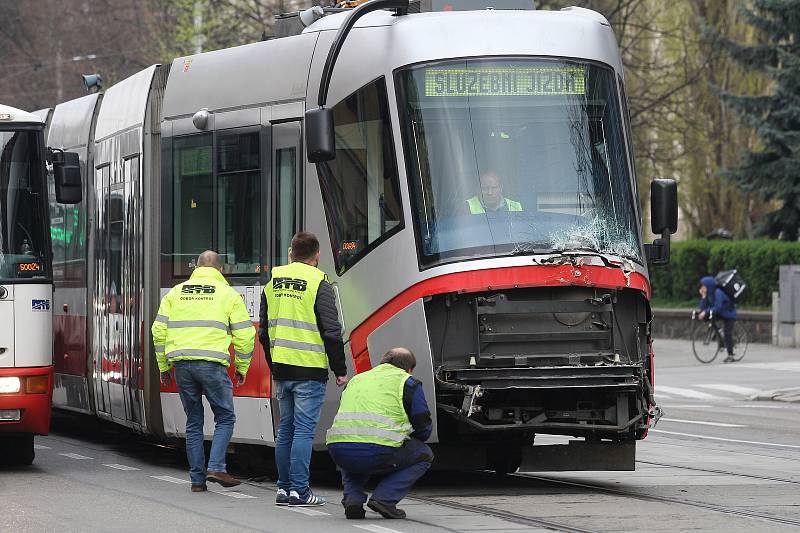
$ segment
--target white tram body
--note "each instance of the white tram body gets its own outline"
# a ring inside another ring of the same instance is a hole
[[[2,462],[12,456],[12,462],[30,463],[33,459],[33,435],[49,433],[53,374],[52,355],[52,322],[51,318],[52,278],[50,270],[50,244],[47,223],[47,187],[45,168],[44,121],[39,116],[0,104],[0,453]]]
[[[296,35],[175,59],[170,67],[154,65],[104,91],[54,107],[48,145],[79,152],[84,173],[84,201],[63,217],[64,206],[52,202],[55,260],[55,406],[90,413],[160,437],[184,435],[185,419],[176,390],[160,387],[149,330],[162,294],[190,275],[197,254],[210,247],[224,256],[227,279],[241,293],[255,323],[258,319],[260,295],[272,265],[285,264],[291,235],[301,229],[316,233],[322,242],[322,267],[336,289],[351,370],[368,370],[390,346],[407,346],[417,355],[417,370],[433,413],[437,460],[503,470],[548,457],[550,468],[633,468],[634,440],[643,438],[653,413],[650,290],[625,99],[622,64],[612,30],[601,14],[573,7],[557,12],[491,10],[403,14],[377,10],[357,20],[334,64],[327,99],[334,119],[336,159],[316,164],[307,161],[305,112],[315,108],[326,59],[350,12],[325,15]],[[235,442],[274,445],[277,412],[266,364],[258,346],[246,385],[236,391]],[[481,194],[480,175],[499,175],[503,196],[522,205],[499,214],[473,213],[468,200]],[[550,456],[532,443],[536,433],[583,437],[582,445],[561,446]],[[330,383],[316,442],[320,446],[338,404],[338,389]]]

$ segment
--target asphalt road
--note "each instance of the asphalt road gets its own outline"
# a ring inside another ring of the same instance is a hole
[[[182,452],[156,445],[108,424],[79,424],[69,417],[59,419],[51,436],[38,438],[37,460],[31,468],[0,467],[0,531],[195,531],[356,532],[397,533],[472,531],[494,532],[552,530],[577,531],[787,531],[800,529],[800,403],[749,400],[760,391],[800,387],[800,351],[753,345],[741,363],[701,365],[695,361],[687,341],[656,341],[656,396],[666,414],[637,449],[637,471],[633,472],[520,473],[502,478],[488,473],[430,473],[403,505],[411,519],[391,522],[369,512],[367,521],[346,521],[338,504],[341,494],[333,477],[316,476],[313,486],[331,502],[322,508],[292,510],[273,506],[275,483],[253,479],[235,489],[213,488],[215,492],[191,494]],[[537,442],[556,442],[555,438],[537,437]]]

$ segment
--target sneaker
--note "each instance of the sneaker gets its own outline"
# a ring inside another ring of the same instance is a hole
[[[307,507],[316,506],[322,506],[326,504],[326,500],[323,498],[315,495],[309,490],[308,494],[302,499],[297,491],[292,490],[289,494],[288,506],[295,506]]]
[[[362,505],[345,505],[345,515],[347,519],[365,519],[365,511]]]
[[[191,487],[191,492],[203,492],[207,491],[207,487],[206,483],[203,483],[199,484],[192,484]]]
[[[226,488],[233,487],[239,485],[241,482],[226,472],[208,471],[207,474],[207,481],[217,483]]]
[[[278,488],[276,496],[275,504],[281,506],[285,505],[289,505],[290,501],[289,494],[283,489]]]
[[[391,504],[371,499],[370,499],[367,506],[374,511],[380,514],[385,518],[390,519],[402,519],[406,518],[406,513],[402,510],[397,508],[395,504]]]
[[[730,363],[735,362],[734,356],[730,355],[725,359],[724,358],[723,363]]]

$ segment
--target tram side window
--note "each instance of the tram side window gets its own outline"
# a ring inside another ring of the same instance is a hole
[[[260,225],[260,170],[259,131],[253,131],[244,133],[228,132],[218,134],[216,147],[217,163],[217,233],[218,251],[223,259],[226,273],[231,274],[257,273],[260,265],[259,251]]]
[[[212,248],[213,198],[212,177],[212,138],[211,134],[176,138],[174,142],[173,167],[173,275],[180,277],[190,276],[198,255],[204,251]]]
[[[381,77],[358,90],[333,107],[336,144],[336,159],[327,164],[320,177],[338,274],[342,274],[373,248],[402,228],[403,222],[396,161],[392,139],[385,80]]]

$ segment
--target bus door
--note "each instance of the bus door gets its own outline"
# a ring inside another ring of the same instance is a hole
[[[271,137],[272,141],[270,183],[272,220],[270,226],[273,230],[271,238],[272,245],[271,256],[271,264],[276,266],[288,264],[288,252],[293,235],[302,228],[302,197],[301,120],[293,119],[272,124]],[[275,387],[271,387],[273,426],[276,437],[279,417],[278,403],[274,393]]]

